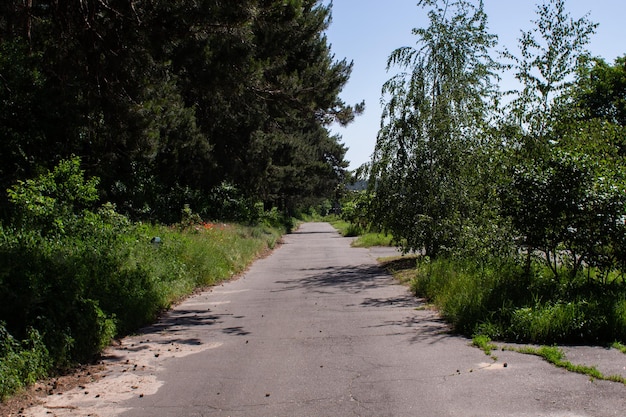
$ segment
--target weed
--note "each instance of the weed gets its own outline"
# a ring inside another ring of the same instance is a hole
[[[555,346],[541,346],[537,348],[528,346],[516,348],[506,347],[504,349],[514,351],[525,354],[529,354],[538,356],[550,363],[556,366],[575,373],[586,375],[593,379],[609,381],[621,383],[626,385],[626,378],[619,375],[612,375],[606,376],[595,367],[583,365],[576,365],[566,360],[564,352],[559,348]]]
[[[626,354],[626,345],[623,344],[619,342],[615,342],[610,346],[613,348],[617,349],[623,353]]]
[[[30,329],[26,340],[19,342],[7,331],[3,323],[0,321],[0,382],[0,402],[10,395],[26,385],[34,383],[38,379],[45,376],[49,369],[49,357],[48,352],[39,333],[35,329]]]
[[[497,345],[493,344],[488,336],[482,335],[477,335],[472,338],[472,345],[482,350],[488,356],[492,357],[492,359],[497,360],[497,358],[492,355],[492,350],[497,349]]]
[[[412,291],[435,305],[445,319],[451,323],[456,331],[466,335],[483,334],[495,339],[545,344],[554,343],[596,343],[626,339],[626,303],[624,296],[626,285],[617,281],[607,284],[588,280],[586,276],[568,277],[557,280],[544,268],[536,267],[531,274],[526,274],[522,266],[512,261],[493,259],[486,260],[445,258],[429,259],[418,257],[414,270],[397,273],[400,277],[410,277],[409,284]]]

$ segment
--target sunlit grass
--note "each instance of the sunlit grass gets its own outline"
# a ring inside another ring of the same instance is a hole
[[[615,342],[610,346],[620,351],[625,354],[626,354],[626,345],[623,344],[619,342]]]
[[[383,233],[368,232],[360,235],[352,244],[352,246],[357,247],[362,247],[387,246],[394,246],[393,241],[393,236],[389,234]]]
[[[510,350],[525,354],[529,354],[538,356],[557,367],[565,369],[571,372],[587,375],[593,379],[609,381],[621,383],[626,385],[626,378],[619,375],[605,375],[595,367],[591,366],[574,364],[567,360],[566,359],[563,350],[555,346],[549,346],[531,347],[527,346],[518,348],[504,347],[505,350]]]
[[[526,274],[523,268],[513,260],[494,260],[487,262],[482,260],[441,258],[433,260],[427,257],[417,256],[401,269],[392,261],[383,263],[401,282],[407,283],[416,296],[424,298],[435,306],[442,316],[453,326],[454,330],[468,336],[479,334],[495,339],[542,344],[561,343],[606,343],[612,340],[623,343],[626,338],[626,313],[623,284],[615,282],[608,287],[600,282],[589,282],[586,277],[564,278],[556,281],[551,275],[545,275],[539,267],[533,274]]]

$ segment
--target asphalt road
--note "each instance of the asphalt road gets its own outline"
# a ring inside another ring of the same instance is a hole
[[[499,360],[493,361],[479,349],[469,346],[469,340],[451,334],[435,312],[419,308],[422,304],[377,265],[376,257],[393,254],[390,249],[360,249],[350,247],[350,239],[343,238],[327,223],[309,223],[284,238],[284,244],[270,256],[256,262],[242,277],[186,300],[153,327],[126,341],[106,358],[115,369],[106,379],[111,385],[94,398],[95,388],[84,388],[70,405],[71,395],[65,395],[65,402],[47,406],[48,415],[120,415],[126,417],[235,416],[551,416],[626,416],[626,385],[599,381],[558,369],[534,356],[502,351],[495,352]],[[613,350],[590,348],[576,351],[579,361],[592,360],[591,365],[602,365],[626,374],[626,355]],[[116,390],[126,395],[105,395]]]

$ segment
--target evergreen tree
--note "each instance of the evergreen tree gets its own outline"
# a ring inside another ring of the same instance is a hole
[[[19,179],[55,165],[59,160],[79,155],[88,174],[100,177],[103,197],[117,203],[118,207],[135,216],[174,220],[185,202],[209,214],[210,206],[221,203],[208,197],[224,184],[237,188],[245,200],[260,200],[270,205],[291,206],[305,198],[331,195],[346,169],[345,148],[326,129],[333,119],[348,124],[363,106],[348,106],[337,97],[350,76],[351,64],[334,59],[323,33],[330,21],[331,8],[311,0],[182,1],[152,0],[138,3],[119,0],[52,1],[40,0],[31,2],[9,1],[0,6],[0,89],[4,98],[0,104],[0,158],[2,164],[0,183],[5,188]]]

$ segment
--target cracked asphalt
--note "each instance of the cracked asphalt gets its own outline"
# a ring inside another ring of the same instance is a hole
[[[308,223],[284,238],[284,244],[270,256],[256,262],[242,277],[188,299],[155,324],[109,352],[110,375],[104,378],[110,385],[102,390],[122,392],[126,395],[85,400],[86,393],[76,402],[48,404],[47,414],[139,417],[220,416],[537,416],[623,416],[626,411],[626,385],[595,380],[559,369],[535,357],[508,351],[493,352],[499,357],[495,362],[463,337],[452,335],[435,312],[419,308],[421,303],[378,266],[377,258],[398,253],[389,248],[358,249],[350,247],[350,239],[341,237],[328,223]],[[626,354],[594,348],[591,358],[626,374]],[[581,361],[585,361],[585,350],[571,351]]]

